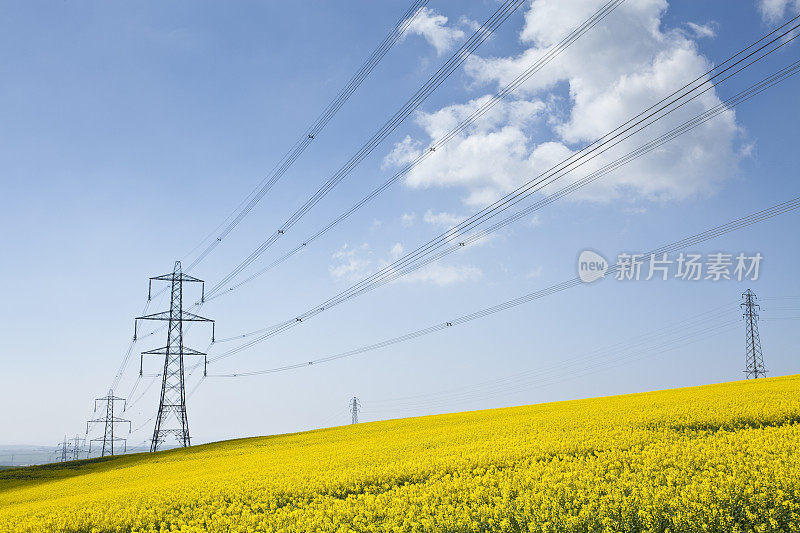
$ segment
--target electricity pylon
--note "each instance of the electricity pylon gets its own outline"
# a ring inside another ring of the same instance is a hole
[[[351,424],[358,424],[358,415],[361,405],[357,397],[353,397],[350,401],[351,413]]]
[[[212,326],[212,344],[214,340],[214,321],[183,310],[183,282],[195,282],[203,284],[201,302],[204,300],[204,281],[182,273],[180,261],[175,261],[173,273],[150,278],[148,294],[148,301],[151,299],[152,280],[171,282],[170,311],[157,313],[136,318],[135,324],[134,340],[136,336],[136,328],[139,320],[168,321],[167,342],[165,347],[143,352],[142,359],[144,355],[164,355],[164,361],[160,399],[150,450],[154,453],[170,434],[175,436],[180,447],[191,446],[186,405],[184,356],[204,356],[204,376],[207,363],[206,354],[184,346],[183,339],[183,322],[210,322]],[[140,376],[142,373],[142,363],[140,358]]]
[[[80,438],[77,434],[73,439],[69,439],[72,447],[72,460],[79,460],[81,454],[84,450],[86,443],[86,438]]]
[[[756,303],[757,297],[749,288],[742,295],[744,300],[740,307],[744,310],[743,317],[745,321],[746,331],[746,366],[745,373],[748,380],[751,376],[755,379],[759,377],[766,377],[766,369],[765,369],[758,327],[758,309],[761,307]]]
[[[115,442],[123,441],[123,453],[127,452],[127,441],[123,438],[115,437],[115,426],[118,424],[129,424],[129,434],[131,430],[131,421],[117,417],[114,413],[116,402],[123,401],[123,412],[126,407],[126,403],[125,399],[114,396],[113,391],[109,390],[108,394],[104,397],[95,399],[94,411],[97,412],[97,402],[105,402],[106,412],[104,418],[98,418],[87,421],[87,428],[86,433],[88,436],[90,424],[95,423],[104,423],[104,436],[89,440],[89,446],[88,453],[91,453],[92,442],[102,442],[101,456],[111,455],[115,455]]]
[[[68,461],[69,451],[69,443],[65,435],[62,442],[58,444],[56,450],[54,452],[59,462],[64,462]]]

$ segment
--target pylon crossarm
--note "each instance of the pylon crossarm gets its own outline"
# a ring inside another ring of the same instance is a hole
[[[125,399],[124,398],[118,397],[111,395],[113,396],[108,396],[100,398],[96,398],[95,401],[95,405],[97,401],[104,401],[104,402],[109,400],[116,401],[123,401],[124,403]]]
[[[136,321],[141,320],[169,321],[171,316],[169,311],[165,312],[161,312],[134,318]],[[181,311],[181,321],[215,322],[214,320],[199,316],[186,311]]]
[[[151,280],[167,281],[171,282],[174,280],[184,282],[196,282],[203,283],[204,281],[195,277],[182,273],[176,276],[175,273],[165,274],[166,275],[157,276],[149,278]]]
[[[209,322],[214,323],[214,320],[199,316],[189,312],[183,310],[182,315],[182,321],[196,321]]]
[[[169,320],[169,312],[161,312],[137,317],[136,316],[135,321],[144,320]]]
[[[180,355],[187,356],[203,356],[207,355],[207,354],[184,346]],[[141,353],[141,355],[167,355],[168,347],[159,348],[147,351]],[[169,351],[170,354],[175,355],[179,355],[179,354]]]

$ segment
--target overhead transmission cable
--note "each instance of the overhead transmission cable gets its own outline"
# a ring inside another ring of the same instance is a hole
[[[207,237],[196,246],[189,254],[190,255],[214,234],[223,229],[216,237],[198,256],[190,265],[187,271],[195,267],[218,246],[221,242],[249,213],[300,156],[380,62],[388,52],[403,36],[413,21],[427,4],[429,0],[414,0],[394,26],[345,85],[311,125],[306,128],[302,135],[259,184],[225,220]],[[119,368],[109,388],[114,390],[118,385],[128,364],[138,339],[132,339],[124,354]],[[141,315],[146,313],[151,300],[149,298]],[[168,289],[162,288],[159,293],[163,293]]]
[[[633,361],[659,356],[710,338],[717,338],[722,334],[734,331],[742,327],[738,321],[714,326],[693,335],[688,335],[663,344],[654,346],[646,351],[631,352],[614,357],[606,361],[598,361],[586,366],[575,369],[565,375],[555,375],[537,377],[515,387],[507,389],[500,389],[483,394],[477,393],[473,396],[441,401],[421,402],[415,405],[385,409],[365,410],[366,415],[374,415],[378,413],[407,413],[418,412],[421,408],[430,409],[444,409],[444,412],[453,412],[453,404],[462,404],[479,399],[504,396],[529,390],[533,386],[539,389],[574,379],[584,377],[608,370]]]
[[[679,329],[673,327],[666,331],[657,333],[653,332],[638,336],[635,342],[626,341],[601,349],[593,350],[584,354],[566,359],[546,367],[514,372],[514,374],[466,385],[453,389],[384,400],[373,400],[369,403],[379,407],[383,405],[392,406],[434,402],[474,397],[484,397],[488,394],[501,391],[508,392],[523,384],[527,385],[531,383],[531,378],[545,377],[559,375],[571,368],[578,367],[585,368],[587,364],[604,364],[614,358],[610,356],[649,351],[655,348],[672,344],[677,341],[682,341],[689,337],[694,337],[735,324],[740,325],[740,319],[719,321],[725,316],[719,314],[700,321],[691,323]]]
[[[536,203],[518,211],[512,215],[439,251],[435,254],[396,271],[360,291],[370,290],[391,282],[440,259],[445,256],[483,239],[502,228],[525,217],[538,210],[651,152],[682,135],[700,126],[719,115],[724,113],[780,82],[800,72],[800,60],[771,76],[719,104],[668,132],[583,178],[549,195]],[[543,189],[553,181],[543,185],[530,192],[537,192]],[[444,243],[439,249],[450,243]]]
[[[631,348],[620,351],[608,353],[606,357],[580,357],[569,365],[561,365],[526,371],[508,377],[473,385],[471,390],[460,393],[438,397],[398,403],[387,403],[376,406],[375,411],[364,410],[368,413],[441,407],[492,397],[504,396],[530,390],[534,384],[538,390],[543,385],[562,381],[566,379],[580,377],[636,360],[663,354],[741,327],[740,319],[728,321],[712,324],[683,333],[676,337],[647,344],[643,344],[638,348]],[[376,403],[381,400],[372,400]]]
[[[673,112],[704,93],[788,43],[790,39],[782,40],[786,35],[797,28],[800,24],[773,39],[770,43],[779,43],[776,47],[766,52],[741,68],[714,82],[712,80],[734,68],[762,49],[757,50],[714,75],[707,80],[640,119],[638,118],[655,106],[638,115],[597,142],[590,145],[591,149],[580,151],[531,180],[492,204],[436,237],[427,243],[352,286],[343,293],[325,302],[321,306],[328,306],[346,296],[347,292],[357,292],[380,277],[393,272],[439,245],[451,242],[460,234],[470,230],[539,190],[537,187],[564,175],[594,159],[668,114]],[[790,69],[787,76],[793,75],[796,71],[796,63],[786,69]],[[781,76],[780,72],[773,76]]]
[[[290,149],[284,154],[275,166],[259,184],[225,220],[207,237],[195,249],[213,235],[217,235],[194,260],[186,270],[192,270],[202,261],[232,232],[303,153],[384,57],[403,35],[429,0],[414,0],[391,30],[318,117],[303,133]]]
[[[727,104],[734,105],[740,102],[741,101],[745,101],[743,100],[752,96],[752,94],[748,96],[746,95],[746,91],[744,91],[738,95],[737,96],[743,98],[737,102],[733,103],[733,99],[726,101]],[[746,48],[736,56],[740,55],[745,51],[746,51],[754,46],[758,43],[766,39],[769,35],[768,35],[758,41],[752,45]],[[785,32],[779,37],[773,40],[772,42],[776,41],[781,38],[785,36],[796,28],[796,26]],[[278,328],[283,325],[285,325],[285,323],[283,324],[277,325],[270,328],[265,328],[259,331],[273,330]],[[713,71],[718,69],[723,65],[726,63],[730,62],[730,58],[729,60],[727,60],[710,71],[708,72],[713,72]],[[240,338],[240,336],[236,336],[238,337],[234,337],[227,339],[222,339],[222,341],[227,340],[232,340]],[[761,59],[770,53],[771,53],[775,50],[774,49],[766,53],[765,55],[758,59]],[[789,23],[787,23],[782,26],[777,31],[789,25]],[[714,110],[710,110],[706,113],[714,113]],[[519,218],[519,214],[515,215],[515,219]],[[751,53],[748,57],[752,56],[756,52],[752,53]],[[760,48],[759,50],[760,50],[766,47],[768,45],[764,45],[766,46]],[[791,67],[786,67],[788,68],[784,70],[787,70]],[[760,92],[760,90],[765,90],[761,88],[758,92]],[[796,19],[792,19],[791,23],[793,21]],[[772,32],[773,35],[776,32]],[[688,87],[691,84],[687,84]],[[723,112],[726,109],[722,109]],[[712,115],[716,117],[716,114]],[[708,121],[708,118],[704,119]],[[740,60],[737,64],[741,62]],[[750,88],[753,89],[754,86]],[[781,81],[783,80],[779,80],[777,81]],[[757,94],[757,93],[756,91],[756,93],[753,94]],[[652,150],[653,148],[649,149]],[[785,43],[786,42],[782,43],[785,44]],[[778,74],[774,75],[777,76],[777,75]],[[667,98],[663,99],[666,100],[666,99]],[[655,107],[655,106],[656,105],[652,106]],[[772,43],[767,43],[770,44]],[[755,62],[754,60],[753,63]],[[794,73],[793,71],[792,74]],[[698,80],[700,79],[699,77]],[[677,90],[676,93],[678,92]],[[630,153],[629,156],[631,155]],[[225,355],[224,353],[223,356]]]
[[[691,315],[671,323],[605,346],[601,348],[594,349],[587,353],[577,357],[564,359],[552,364],[550,368],[560,368],[578,361],[582,361],[589,357],[593,357],[637,347],[653,340],[671,336],[675,333],[683,332],[694,326],[708,324],[730,316],[731,309],[735,310],[738,303],[737,301],[730,301],[703,312]],[[476,385],[464,385],[452,389],[382,400],[373,400],[371,404],[391,403],[449,394],[471,389]],[[492,383],[510,381],[514,380],[517,375],[525,374],[522,372],[506,378],[497,378],[486,381]],[[531,370],[532,374],[538,370]]]
[[[666,97],[606,135],[553,167],[459,224],[334,297],[299,316],[258,331],[263,336],[244,345],[225,352],[213,359],[225,357],[283,331],[351,297],[364,292],[370,283],[374,288],[382,277],[395,276],[398,269],[438,248],[454,241],[459,234],[467,232],[539,190],[545,185],[545,181],[557,179],[590,161],[661,118],[673,112],[695,98],[772,53],[796,37],[785,38],[800,25],[796,25],[786,30],[788,23],[777,30],[746,48],[710,71],[719,70],[715,75],[699,85],[694,84],[703,79],[705,75],[699,77],[672,94],[678,96],[665,105],[661,105],[671,97]],[[770,41],[724,69],[719,69],[769,37],[773,37]],[[729,71],[759,52],[765,53],[710,85],[711,80]],[[778,82],[795,73],[791,66],[773,75]],[[743,90],[732,103],[739,103],[750,96]],[[629,161],[636,155],[632,153],[617,160],[615,165]],[[682,134],[678,127],[668,135],[662,143],[672,139],[669,135]],[[714,116],[726,110],[716,105],[715,110],[709,110]],[[682,125],[687,131],[703,122]],[[640,147],[645,152],[655,150],[656,145]],[[655,112],[647,114],[651,110],[660,106],[660,115]],[[757,84],[748,90],[759,91]],[[770,76],[760,83],[770,83]],[[240,338],[250,335],[243,334],[231,339]],[[614,169],[607,165],[607,173]],[[694,119],[703,120],[702,114]],[[583,153],[583,158],[574,157]],[[561,192],[566,195],[571,189]],[[777,47],[769,48],[777,42]],[[689,92],[683,90],[691,86]]]
[[[229,273],[218,282],[206,293],[209,298],[218,292],[270,247],[333,189],[415,110],[486,40],[514,13],[525,0],[505,0],[495,12],[437,71],[369,140],[300,207],[266,240]]]
[[[296,325],[305,319],[348,299],[391,281],[462,247],[484,237],[488,234],[580,188],[695,128],[714,117],[797,73],[800,66],[800,62],[796,62],[762,80],[728,100],[700,114],[663,135],[651,141],[580,180],[573,183],[535,204],[467,239],[456,242],[460,231],[453,227],[442,235],[396,261],[392,264],[300,316],[254,332],[224,339],[224,341],[244,338],[252,334],[260,334],[258,338],[231,349],[211,359],[216,360],[229,356]],[[551,174],[552,180],[546,183],[541,181],[534,187],[526,187],[523,193],[527,197],[574,169],[568,169],[560,174]],[[481,218],[480,223],[489,220],[519,202],[522,197]],[[418,261],[437,250],[450,244],[450,248],[415,265],[409,258]],[[465,228],[462,232],[474,228]]]
[[[208,374],[207,377],[230,378],[278,373],[342,359],[379,349],[448,329],[532,302],[580,285],[586,285],[578,276],[559,283],[489,307],[395,337],[337,354],[297,363],[260,370],[225,374]],[[649,264],[650,258],[683,250],[695,245],[753,225],[800,208],[800,196],[789,200],[663,246],[643,255],[641,265]],[[620,261],[609,266],[605,276],[612,277],[626,265]]]
[[[611,0],[605,4],[586,20],[556,44],[547,49],[538,59],[490,99],[477,108],[465,119],[445,135],[435,141],[412,161],[407,164],[390,178],[342,214],[269,265],[228,288],[226,292],[218,292],[214,295],[210,295],[205,299],[210,300],[228,293],[252,281],[286,260],[302,251],[310,244],[342,222],[426,160],[451,141],[543,68],[618,7],[625,0]]]

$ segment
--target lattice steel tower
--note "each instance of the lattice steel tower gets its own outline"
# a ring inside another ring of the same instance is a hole
[[[756,303],[757,297],[749,288],[742,295],[744,300],[740,307],[744,310],[743,317],[745,321],[746,331],[746,366],[745,373],[748,380],[751,376],[755,379],[759,377],[766,377],[766,372],[764,364],[761,344],[758,327],[758,309],[761,307]]]
[[[128,424],[130,433],[131,427],[131,422],[127,420],[115,416],[115,403],[122,401],[124,411],[126,404],[125,399],[114,396],[113,391],[109,390],[107,396],[95,400],[94,410],[97,411],[97,402],[104,402],[106,409],[105,417],[87,421],[87,428],[86,432],[88,435],[90,423],[104,423],[104,436],[89,440],[89,452],[91,452],[91,446],[93,442],[102,442],[101,456],[110,455],[114,456],[114,447],[116,442],[124,442],[123,454],[126,450],[127,443],[125,438],[115,437],[115,426],[118,424]]]
[[[72,447],[72,460],[79,460],[82,453],[83,453],[86,443],[86,439],[76,435],[75,437],[69,440]]]
[[[358,424],[358,415],[361,405],[357,397],[353,397],[350,402],[351,412],[351,424]]]
[[[69,442],[65,436],[62,442],[58,444],[55,453],[56,457],[59,462],[64,462],[68,461],[69,451]]]
[[[206,354],[184,346],[183,339],[183,322],[210,322],[212,326],[212,344],[214,340],[214,321],[183,310],[183,282],[196,282],[202,284],[202,302],[204,298],[204,281],[185,274],[181,272],[181,263],[177,260],[172,273],[150,278],[148,301],[151,297],[152,280],[171,282],[171,295],[169,311],[157,313],[136,318],[136,325],[141,320],[168,321],[166,347],[143,352],[141,356],[148,355],[164,355],[161,394],[150,450],[154,453],[164,443],[169,435],[174,435],[180,447],[191,446],[186,405],[184,356],[201,356],[205,358]],[[142,363],[140,358],[140,376],[142,373]],[[136,339],[136,326],[134,337]]]

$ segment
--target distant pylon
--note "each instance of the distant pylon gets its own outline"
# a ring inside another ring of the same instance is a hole
[[[78,460],[82,457],[80,457],[84,450],[86,442],[86,438],[80,438],[77,434],[75,437],[69,440],[72,447],[72,460]]]
[[[745,373],[748,380],[751,376],[755,379],[759,377],[766,377],[766,370],[764,364],[761,344],[758,327],[758,309],[761,307],[756,303],[757,297],[749,288],[742,295],[744,302],[739,306],[744,310],[743,317],[745,321],[746,331],[746,366]]]
[[[175,261],[173,273],[150,278],[150,287],[148,291],[148,302],[151,297],[152,280],[167,281],[171,284],[170,310],[136,318],[135,325],[140,320],[168,321],[167,342],[165,347],[143,352],[142,355],[164,355],[161,393],[150,450],[154,453],[170,434],[175,436],[179,446],[186,447],[191,445],[186,406],[184,356],[201,356],[205,358],[206,354],[184,346],[183,341],[183,321],[208,322],[212,323],[212,344],[214,340],[214,321],[182,310],[183,282],[197,282],[203,284],[201,300],[204,301],[204,281],[182,273],[180,261]],[[142,373],[142,365],[140,359],[140,376]],[[136,338],[136,325],[133,339]]]
[[[65,435],[62,442],[58,444],[55,452],[58,462],[65,462],[69,460],[69,443]]]
[[[87,421],[87,428],[86,432],[88,435],[89,429],[89,425],[93,423],[104,423],[104,436],[89,440],[89,448],[88,452],[91,453],[92,442],[102,442],[101,456],[111,455],[115,455],[115,443],[119,441],[123,441],[123,454],[126,450],[127,444],[126,439],[115,437],[115,425],[128,423],[130,433],[131,429],[130,421],[115,416],[114,412],[116,402],[123,401],[123,411],[125,407],[125,399],[114,396],[113,391],[109,390],[108,394],[104,397],[96,399],[94,410],[97,411],[97,402],[105,402],[106,412],[104,418],[98,418]]]
[[[358,415],[361,405],[357,397],[353,397],[350,402],[351,412],[351,424],[358,424]]]

